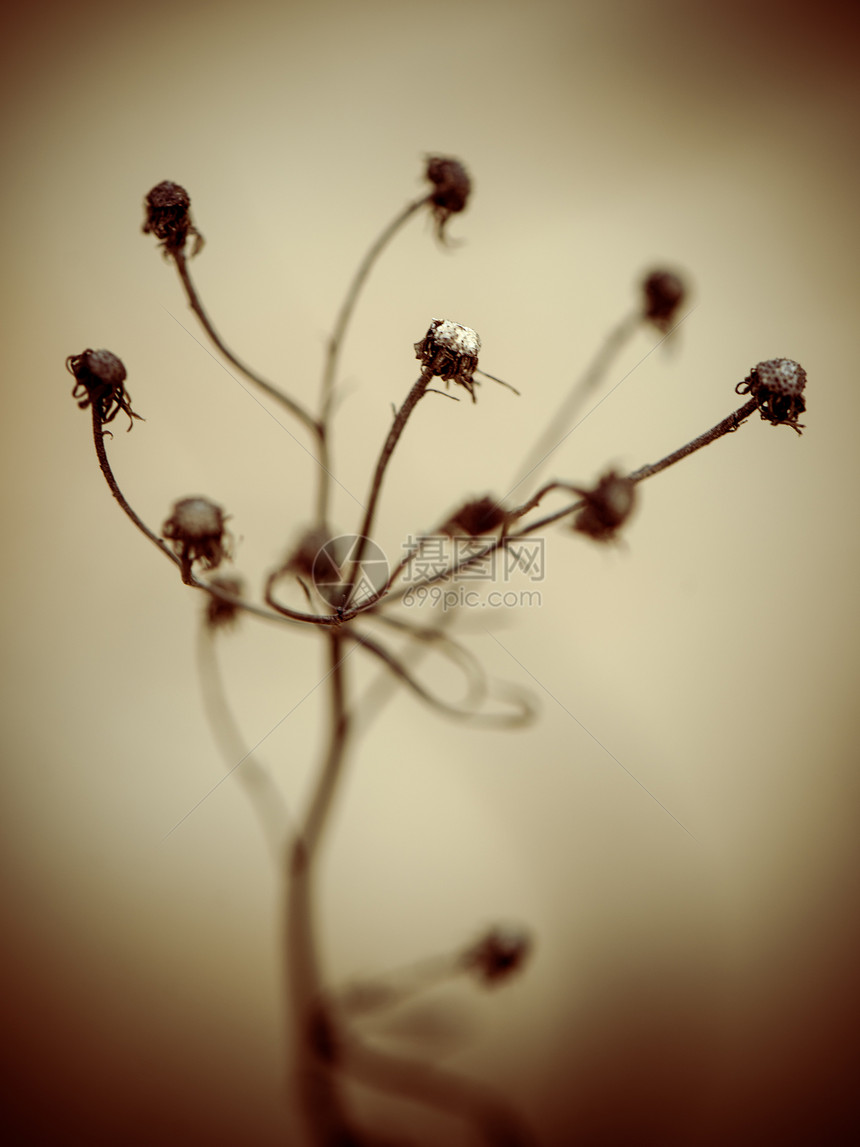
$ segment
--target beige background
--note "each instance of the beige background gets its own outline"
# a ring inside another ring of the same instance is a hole
[[[835,1143],[848,1109],[847,1037],[856,1017],[857,624],[857,29],[840,5],[629,3],[256,3],[41,6],[14,26],[5,50],[3,510],[5,517],[4,829],[10,1116],[22,1142],[283,1144],[276,879],[238,784],[224,783],[166,840],[161,839],[224,772],[201,709],[193,659],[198,603],[111,504],[62,361],[87,346],[112,348],[126,362],[134,405],[148,420],[110,444],[116,470],[138,512],[157,527],[175,497],[203,491],[229,507],[242,571],[260,575],[306,519],[313,464],[300,445],[203,350],[174,276],[140,228],[142,195],[165,177],[187,186],[207,246],[194,267],[203,295],[230,345],[313,402],[326,335],[345,285],[367,242],[418,188],[425,154],[459,155],[475,177],[474,202],[450,229],[465,245],[441,252],[426,219],[414,220],[374,275],[347,346],[336,444],[339,479],[360,498],[391,413],[415,375],[412,347],[434,315],[451,317],[480,331],[485,367],[521,388],[521,399],[487,383],[476,405],[426,400],[391,468],[379,538],[389,551],[470,494],[503,493],[520,457],[655,260],[689,270],[696,304],[670,353],[641,333],[612,376],[637,368],[558,453],[556,473],[587,482],[608,462],[635,468],[698,434],[737,405],[733,387],[759,359],[790,355],[810,373],[804,438],[758,421],[647,485],[624,547],[607,553],[561,532],[550,540],[541,607],[467,618],[471,642],[493,674],[535,689],[543,715],[529,731],[503,734],[449,727],[405,695],[370,729],[356,754],[326,856],[322,908],[327,963],[333,978],[368,973],[460,944],[497,918],[528,923],[538,940],[529,975],[494,996],[452,985],[403,1025],[402,1042],[433,1026],[451,1061],[504,1087],[551,1143]],[[248,625],[225,641],[225,665],[246,739],[262,746],[292,804],[300,805],[319,738],[321,657],[313,638]],[[357,1093],[367,1118],[417,1142],[467,1142],[460,1127]],[[338,524],[355,528],[355,504],[339,495]],[[376,670],[354,657],[353,686],[364,686]]]

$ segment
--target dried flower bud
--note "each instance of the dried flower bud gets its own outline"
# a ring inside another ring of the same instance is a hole
[[[615,540],[618,529],[627,521],[635,505],[635,483],[628,478],[619,475],[613,470],[603,476],[592,490],[573,488],[585,501],[585,505],[576,513],[572,525],[573,530],[585,534],[598,542],[609,542]]]
[[[480,338],[474,330],[448,320],[433,319],[424,339],[414,345],[416,357],[421,361],[424,373],[442,378],[446,382],[452,380],[466,388],[475,402],[475,384],[473,376],[478,364],[478,356],[481,346]]]
[[[528,957],[533,946],[531,936],[523,930],[515,927],[497,927],[492,929],[464,954],[463,963],[465,969],[472,972],[487,985],[495,985],[507,979],[520,970]]]
[[[781,358],[761,362],[754,367],[748,377],[736,386],[736,393],[743,394],[751,393],[757,403],[762,419],[770,421],[774,425],[787,424],[801,434],[803,424],[798,423],[798,417],[806,408],[803,392],[807,379],[806,371],[794,360]]]
[[[294,573],[299,576],[310,578],[312,577],[314,563],[318,553],[330,539],[327,531],[314,525],[303,532],[295,546],[289,553],[282,568],[284,572]]]
[[[205,621],[208,628],[212,631],[229,628],[234,624],[238,617],[240,609],[236,603],[225,600],[214,593],[210,593],[207,598],[205,610]],[[209,585],[217,588],[238,598],[242,597],[244,590],[244,586],[241,578],[233,576],[220,576],[211,579]]]
[[[667,333],[671,328],[679,308],[685,298],[687,290],[683,280],[676,274],[662,269],[649,274],[643,282],[644,299],[643,304],[643,317],[654,324],[662,333]]]
[[[291,574],[311,584],[315,584],[317,580],[326,583],[340,579],[340,570],[330,549],[331,537],[325,529],[315,526],[305,530],[294,548],[289,553],[281,569],[284,574]]]
[[[506,522],[508,514],[500,502],[491,496],[485,496],[465,503],[441,528],[441,532],[454,536],[463,535],[474,537],[490,532]]]
[[[183,250],[189,234],[195,237],[192,255],[197,254],[203,244],[203,238],[192,223],[189,211],[190,207],[190,197],[184,188],[170,181],[163,181],[154,187],[145,197],[146,219],[142,228],[144,233],[152,233],[161,240],[166,254],[173,254]]]
[[[177,501],[174,505],[171,517],[166,520],[162,528],[163,535],[170,540],[177,555],[182,563],[184,572],[188,572],[193,562],[199,559],[205,569],[215,569],[225,556],[229,556],[229,546],[225,537],[225,516],[222,508],[205,497],[190,497]]]
[[[121,409],[129,418],[129,431],[133,424],[133,419],[141,417],[131,410],[131,400],[124,386],[126,370],[121,360],[110,351],[86,349],[80,354],[66,358],[66,367],[76,379],[72,394],[81,409],[92,405],[102,425],[112,422]]]
[[[451,215],[463,211],[466,206],[471,189],[471,179],[463,166],[458,160],[447,157],[435,156],[428,159],[425,177],[433,184],[433,189],[427,198],[435,219],[437,237],[444,242],[445,238],[444,229]]]

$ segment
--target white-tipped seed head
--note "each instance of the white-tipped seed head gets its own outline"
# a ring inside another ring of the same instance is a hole
[[[449,320],[440,320],[434,319],[429,333],[435,342],[449,348],[454,354],[477,357],[481,348],[481,342],[480,338],[475,330]]]
[[[224,515],[222,509],[214,503],[203,497],[189,497],[175,503],[171,520],[174,535],[194,539],[198,539],[220,534],[224,525]]]

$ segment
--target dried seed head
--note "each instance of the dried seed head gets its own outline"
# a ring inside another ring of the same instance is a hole
[[[445,238],[444,230],[450,216],[465,210],[471,189],[471,180],[463,165],[457,160],[449,157],[433,156],[427,160],[426,177],[434,186],[427,200],[435,219],[437,237],[444,242]]]
[[[96,412],[101,424],[111,422],[121,410],[129,417],[129,431],[133,423],[133,419],[141,417],[131,410],[131,400],[124,386],[126,370],[121,360],[111,351],[86,349],[78,355],[70,356],[66,359],[66,367],[76,379],[72,394],[81,409],[91,405]]]
[[[507,512],[498,500],[489,495],[467,502],[441,527],[441,532],[454,536],[463,535],[474,537],[487,533],[504,524],[508,516]]]
[[[210,593],[207,598],[205,610],[205,622],[208,628],[212,631],[229,628],[234,624],[238,617],[240,609],[236,603],[225,600],[214,593]],[[237,598],[242,598],[244,590],[244,586],[241,578],[233,576],[220,576],[211,579],[209,584]]]
[[[331,538],[326,530],[316,526],[308,529],[301,536],[296,546],[292,549],[282,567],[282,573],[295,575],[313,585],[318,578],[324,582],[335,580],[339,577],[339,568],[335,563],[328,548]]]
[[[495,985],[507,979],[521,969],[534,946],[529,934],[520,928],[496,926],[488,931],[481,939],[464,954],[462,963],[465,969],[472,972],[486,985]]]
[[[806,410],[803,394],[807,379],[806,371],[794,360],[780,358],[760,362],[745,380],[737,385],[736,392],[740,394],[750,393],[757,402],[762,419],[770,421],[774,425],[787,424],[801,434],[803,424],[798,423],[798,416]]]
[[[687,289],[682,279],[675,273],[664,270],[658,270],[649,274],[644,280],[642,285],[644,294],[643,307],[643,317],[654,324],[662,333],[667,333],[671,328],[678,311],[687,293]]]
[[[225,516],[222,508],[205,497],[189,497],[178,501],[174,504],[171,517],[166,520],[162,528],[163,535],[170,540],[185,569],[189,569],[193,561],[200,560],[205,569],[215,569],[225,556],[229,556],[229,546],[225,536]]]
[[[598,482],[592,490],[573,488],[585,500],[585,504],[575,515],[572,524],[573,530],[585,534],[598,542],[609,542],[614,540],[619,529],[628,519],[635,505],[635,482],[610,470]]]
[[[466,388],[475,402],[474,381],[473,376],[478,364],[478,356],[481,346],[480,338],[474,330],[448,320],[433,319],[425,337],[415,345],[416,358],[420,360],[425,374],[442,378],[446,382],[452,380]]]
[[[145,197],[146,218],[142,229],[144,233],[152,233],[161,241],[166,254],[173,254],[184,249],[189,234],[195,237],[192,255],[196,254],[202,246],[203,238],[191,222],[190,211],[190,197],[184,188],[170,181],[163,181],[154,187]]]

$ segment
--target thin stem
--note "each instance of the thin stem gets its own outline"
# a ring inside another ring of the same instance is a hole
[[[338,614],[323,615],[306,613],[292,609],[278,602],[274,597],[273,588],[275,583],[282,574],[282,570],[278,569],[273,571],[267,576],[264,593],[264,599],[269,606],[279,614],[296,622],[321,626],[334,627],[339,626],[343,618]]]
[[[321,459],[323,465],[320,472],[317,501],[317,519],[324,524],[328,517],[331,484],[328,461],[328,438],[338,362],[348,327],[363,285],[379,256],[398,231],[427,201],[427,197],[423,196],[409,204],[391,221],[371,246],[360,263],[344,298],[328,343],[322,378],[320,416],[317,424],[321,443],[325,443],[326,457]]]
[[[371,1088],[404,1098],[452,1116],[459,1117],[476,1126],[484,1142],[492,1147],[529,1147],[536,1142],[516,1112],[486,1086],[429,1063],[387,1053],[377,1048],[372,1048],[351,1034],[343,1043],[348,1069],[355,1078]]]
[[[358,1019],[401,1006],[406,1001],[456,977],[462,970],[462,953],[456,952],[424,958],[408,966],[396,969],[367,980],[348,983],[338,990],[330,993],[331,1005],[337,1008],[340,1013]]]
[[[174,564],[179,568],[185,583],[193,588],[204,590],[239,609],[265,620],[291,624],[295,619],[289,619],[289,614],[282,610],[272,612],[247,602],[213,584],[203,582],[196,578],[175,553],[146,525],[129,504],[119,486],[107,456],[104,441],[105,434],[95,405],[92,410],[93,438],[100,469],[112,494],[124,512],[139,530]]]
[[[328,724],[329,740],[301,834],[285,852],[287,901],[284,919],[284,941],[286,984],[291,1007],[287,1029],[297,1032],[297,1078],[300,1104],[309,1136],[316,1147],[346,1147],[357,1142],[344,1112],[335,1074],[338,1063],[337,1037],[323,995],[314,910],[314,886],[315,862],[342,773],[350,725],[343,668],[342,637],[336,629],[328,633],[330,714]]]
[[[387,666],[380,671],[376,679],[367,689],[356,706],[357,719],[360,723],[360,731],[364,732],[392,698],[398,687],[398,679]],[[422,645],[409,650],[402,659],[403,663],[410,671],[414,671],[427,652],[427,645]],[[451,625],[456,615],[455,611],[451,610],[443,615],[436,628],[445,637],[444,629]],[[370,614],[391,623],[398,620],[385,614],[381,610]]]
[[[457,641],[440,626],[424,626],[381,612],[371,615],[377,620],[390,628],[405,634],[415,642],[423,644],[427,648],[437,647],[443,655],[448,657],[464,674],[469,684],[468,692],[462,703],[466,706],[476,706],[482,702],[487,692],[487,683],[485,674],[479,661],[471,651]]]
[[[640,482],[658,473],[728,433],[735,431],[741,424],[757,410],[758,402],[753,398],[714,427],[658,462],[642,467],[627,476],[631,481]]]
[[[181,569],[182,565],[181,561],[169,548],[166,543],[149,529],[128,503],[119,486],[114,475],[107,456],[104,439],[106,433],[103,429],[97,406],[92,403],[92,424],[94,445],[101,470],[111,492],[117,502],[136,527],[171,561]]]
[[[544,485],[525,503],[521,506],[508,512],[508,517],[509,521],[516,520],[524,516],[537,506],[547,494],[556,490],[564,490],[568,492],[579,492],[569,484],[562,482],[554,481]]]
[[[359,531],[358,547],[347,582],[347,587],[344,606],[348,605],[353,588],[355,575],[360,566],[369,536],[373,526],[383,480],[388,464],[412,412],[425,393],[432,376],[423,372],[414,384],[396,416],[382,449],[371,484],[364,518]]]
[[[557,411],[528,454],[518,473],[511,491],[515,490],[529,478],[535,481],[549,458],[567,439],[575,427],[570,425],[576,413],[588,396],[604,377],[613,360],[637,329],[641,318],[640,312],[633,312],[622,319],[609,333],[590,364],[568,392]]]
[[[291,834],[290,819],[281,793],[268,770],[256,761],[245,745],[230,708],[215,649],[216,636],[208,626],[204,616],[199,628],[197,646],[197,663],[205,711],[217,743],[230,772],[235,771],[247,794],[268,844],[275,858],[280,857]]]
[[[400,682],[406,686],[433,709],[447,716],[479,725],[496,728],[517,728],[526,724],[534,717],[534,708],[525,694],[509,689],[508,703],[518,711],[511,714],[497,713],[482,713],[474,708],[465,708],[454,705],[433,694],[418,681],[401,662],[376,641],[351,628],[345,631],[344,635],[378,658],[394,675]]]
[[[260,376],[232,353],[222,340],[205,311],[190,276],[184,251],[171,251],[189,303],[209,337],[217,348],[239,372],[283,405],[319,439],[322,437],[321,427],[309,412],[295,400],[277,387]]]

